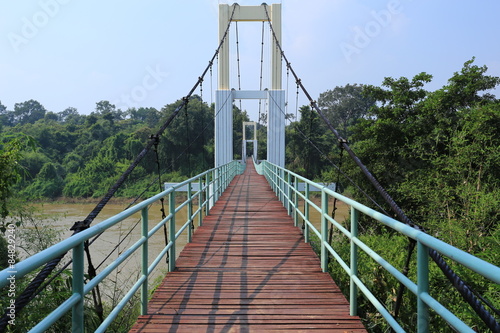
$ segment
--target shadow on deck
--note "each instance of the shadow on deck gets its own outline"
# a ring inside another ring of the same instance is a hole
[[[141,315],[130,332],[273,332],[277,331],[302,332],[366,332],[359,318],[349,315],[349,304],[329,275],[321,271],[319,260],[309,244],[305,244],[300,229],[293,226],[293,221],[270,188],[264,177],[257,174],[253,165],[249,163],[244,174],[236,177],[194,234],[192,243],[186,245],[177,261],[175,271],[168,274],[153,296],[148,307],[148,315]]]

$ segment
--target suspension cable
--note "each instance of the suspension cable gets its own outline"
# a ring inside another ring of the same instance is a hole
[[[94,303],[94,310],[98,316],[101,323],[104,321],[104,312],[100,290],[99,285],[96,285],[96,287],[92,289],[91,294],[92,292],[92,299]],[[88,280],[95,278],[97,274],[92,259],[89,246],[89,242],[88,240],[84,242],[84,248],[87,260],[88,266],[87,270],[88,274]]]
[[[434,261],[452,284],[460,293],[465,300],[469,303],[476,313],[491,330],[495,332],[500,331],[500,325],[496,320],[475,296],[471,289],[451,268],[437,251],[433,249],[429,249],[429,255]],[[408,217],[394,200],[387,192],[373,175],[352,150],[345,140],[341,144],[373,186],[389,205],[401,221],[415,229],[425,233],[424,228],[416,224]],[[300,80],[287,59],[273,29],[267,8],[267,4],[263,3],[264,7],[269,25],[270,25],[273,38],[282,56],[302,90],[331,132],[336,136],[339,141],[344,140],[335,128],[331,124],[312,98]]]
[[[158,179],[158,187],[160,192],[162,192],[163,188],[162,179],[162,175],[158,149],[160,141],[160,137],[158,136],[153,136],[152,134],[151,138],[155,140],[154,148],[156,165],[157,165]],[[162,222],[166,217],[166,215],[164,199],[163,196],[160,200],[161,207],[160,209]],[[165,246],[168,246],[168,234],[166,224],[165,222],[163,225],[163,230]],[[166,260],[167,265],[169,262],[169,254],[167,251]]]
[[[263,69],[264,59],[263,61],[264,55],[264,35],[265,27],[265,23],[264,21],[262,25],[261,40],[261,48],[260,67],[260,79],[259,90],[261,90],[262,92],[263,86]],[[262,105],[262,101],[263,100],[259,99],[259,107],[258,122],[260,125],[261,115]]]
[[[213,69],[213,65],[210,65],[210,105],[214,104],[213,103]]]
[[[239,42],[239,34],[238,27],[238,23],[236,20],[235,25],[236,40],[237,58],[237,70],[238,86],[238,90],[241,90],[241,81],[240,62]],[[240,110],[242,110],[242,101],[240,98],[239,102]]]
[[[287,66],[286,79],[286,85],[285,108],[285,114],[288,114],[289,102],[289,85],[290,73],[288,68]],[[296,118],[295,120],[297,120]]]
[[[191,156],[190,149],[191,145],[190,138],[189,124],[188,109],[188,105],[189,101],[186,101],[184,108],[185,120],[186,142],[187,150],[186,157],[187,155],[188,172],[190,178],[191,176]]]
[[[348,180],[355,188],[377,207],[380,211],[386,215],[389,215],[380,204],[378,204],[374,198],[373,198],[364,190],[351,178],[334,163],[311,139],[299,128],[295,127],[296,130],[308,144],[318,151],[320,155],[334,167],[338,172],[342,174],[344,178]],[[271,94],[271,100],[284,116],[285,115],[284,111]],[[290,122],[287,118],[286,121]]]
[[[341,142],[339,142],[339,146],[340,150],[338,167],[337,178],[335,183],[335,187],[334,192],[339,193],[340,193],[339,188],[340,179],[343,160],[343,154],[344,150],[341,144]],[[337,197],[334,197],[333,205],[331,215],[332,219],[335,219],[336,212],[337,208],[337,204],[338,200]],[[333,224],[330,224],[329,237],[329,244],[333,243],[332,242],[333,236]]]
[[[139,163],[144,157],[154,144],[154,140],[150,140],[147,144],[128,168],[120,177],[117,181],[108,191],[87,217],[82,221],[77,222],[69,229],[74,231],[73,235],[87,229],[111,198],[121,186]],[[29,284],[21,294],[15,301],[15,310],[17,314],[27,305],[31,297],[59,263],[66,254],[64,254],[48,262],[44,267]],[[204,77],[211,67],[219,52],[227,38],[229,29],[237,6],[233,6],[233,10],[224,34],[214,54],[209,63],[195,84],[186,96],[181,105],[177,107],[167,120],[163,124],[155,135],[160,136],[176,117],[186,102],[196,89]],[[0,321],[0,331],[4,330],[8,323],[8,311],[6,311]]]
[[[204,126],[205,128],[205,118],[203,112],[201,115],[202,129],[202,133],[200,134],[202,137],[202,148],[203,166],[203,170],[206,170],[206,163],[207,159],[205,145],[206,141],[204,133],[205,131]],[[200,89],[202,108],[204,103],[205,104],[206,104],[203,99],[203,93],[202,95],[203,87],[202,82],[200,85]],[[210,73],[211,74],[212,74],[211,70]],[[210,106],[208,106],[209,108],[210,110]]]
[[[296,103],[295,114],[296,120],[298,121],[299,100],[299,85],[300,84],[296,83],[296,96],[295,105]],[[289,67],[288,65],[287,68]],[[289,69],[288,70],[289,72]]]
[[[203,78],[200,78],[200,98],[203,103]]]

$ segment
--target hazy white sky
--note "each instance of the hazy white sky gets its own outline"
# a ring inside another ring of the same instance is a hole
[[[123,109],[142,106],[160,108],[186,95],[206,67],[218,44],[218,4],[233,2],[210,0],[144,0],[140,1],[118,0],[101,1],[91,0],[5,0],[0,2],[0,101],[11,111],[16,103],[36,98],[48,111],[59,112],[71,106],[84,115],[94,111],[96,101],[108,100]],[[488,65],[490,75],[500,76],[500,2],[493,0],[476,1],[386,0],[283,0],[283,50],[313,98],[317,98],[321,92],[350,83],[359,83],[380,85],[384,77],[411,77],[423,71],[435,76],[428,90],[437,89],[444,85],[453,73],[460,70],[464,62],[475,56],[477,65]],[[262,23],[240,23],[238,27],[242,89],[259,89]],[[237,89],[235,28],[232,32],[232,86]],[[217,77],[215,73],[211,84],[209,75],[203,85],[204,100],[211,102],[210,86],[216,87]],[[284,75],[284,87],[290,87],[290,106],[295,109],[295,82]],[[265,26],[265,64],[269,53],[268,30]],[[244,104],[244,108],[255,118],[255,104]],[[239,1],[239,5],[260,5],[262,1]],[[298,105],[308,104],[302,96]],[[270,71],[265,65],[264,76]]]

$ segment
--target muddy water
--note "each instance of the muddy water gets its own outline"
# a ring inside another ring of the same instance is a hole
[[[91,246],[91,259],[94,266],[99,272],[137,241],[141,236],[141,230],[140,213],[137,213],[114,226],[102,234]],[[65,239],[73,233],[69,230],[76,221],[83,220],[95,206],[94,204],[71,204],[47,203],[40,206],[44,214],[55,217],[56,221],[50,226],[61,231],[61,239]],[[139,276],[141,264],[140,249],[122,264],[116,272],[112,274],[111,280],[123,285],[131,286]],[[150,265],[166,245],[163,227],[148,241]],[[125,204],[108,204],[94,221],[92,226],[123,211]],[[149,211],[149,231],[162,220],[161,204],[154,204]],[[150,281],[153,282],[156,277],[164,275],[167,270],[166,259],[162,259]],[[176,215],[176,230],[180,229],[187,219],[185,208]],[[187,242],[187,230],[178,239],[176,245],[178,255]],[[164,209],[168,214],[168,205]],[[197,226],[197,217],[194,224]],[[196,205],[193,210],[197,209]]]
[[[99,272],[137,241],[140,237],[141,232],[140,215],[139,213],[111,228],[101,235],[91,246],[91,257],[93,264]],[[62,231],[62,239],[69,237],[72,233],[69,229],[76,221],[83,220],[94,207],[94,204],[74,204],[46,203],[40,207],[44,213],[58,218],[51,227],[56,228]],[[133,256],[120,266],[118,270],[110,277],[111,284],[130,287],[138,278],[140,271],[141,264],[140,249]],[[165,236],[162,228],[149,240],[149,265],[165,246]],[[92,224],[95,225],[102,221],[123,211],[125,204],[108,204]],[[161,207],[159,203],[150,208],[149,223],[150,231],[161,219]],[[167,271],[166,259],[162,259],[149,283],[153,286]],[[340,203],[336,215],[336,220],[342,222],[348,215],[348,208]],[[180,229],[187,219],[185,209],[176,215],[176,230]],[[185,231],[177,241],[177,256],[187,242],[187,232]],[[310,213],[311,219],[316,228],[320,229],[320,214],[311,208]],[[319,199],[314,201],[320,206]],[[197,217],[193,225],[197,226]],[[303,210],[303,202],[299,205]],[[198,208],[194,206],[193,211]],[[330,211],[332,206],[330,202]],[[168,212],[168,206],[165,211]]]

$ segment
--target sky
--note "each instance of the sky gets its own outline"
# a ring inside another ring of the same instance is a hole
[[[233,4],[229,1],[205,0],[110,0],[106,1],[86,0],[5,0],[0,2],[0,102],[10,110],[18,103],[33,99],[39,101],[48,111],[60,112],[69,107],[75,107],[81,115],[94,112],[97,101],[106,100],[123,110],[133,107],[154,107],[158,109],[187,95],[208,64],[218,45],[218,4]],[[277,0],[282,6],[282,44],[285,54],[312,97],[316,100],[321,93],[349,83],[380,85],[385,77],[412,77],[421,72],[432,74],[434,80],[425,87],[430,90],[440,89],[454,73],[461,70],[465,62],[475,56],[475,64],[488,67],[488,75],[500,76],[500,1],[444,0],[440,1],[422,0]],[[269,26],[264,25],[264,46],[262,50],[262,22],[239,22],[237,36],[235,24],[231,27],[230,37],[231,59],[231,88],[253,90],[260,89],[261,53],[263,49],[263,89],[269,86]],[[287,89],[288,112],[294,112],[300,105],[309,104],[302,94],[297,103],[295,82],[283,69],[283,88]],[[213,66],[213,76],[206,76],[201,90],[195,91],[209,103],[214,101],[213,92],[217,85],[217,66]],[[243,108],[249,113],[251,120],[257,120],[258,105],[253,101],[244,101]],[[238,1],[241,6],[259,6],[263,1]],[[500,96],[499,88],[492,93]],[[238,81],[238,66],[242,75]]]

